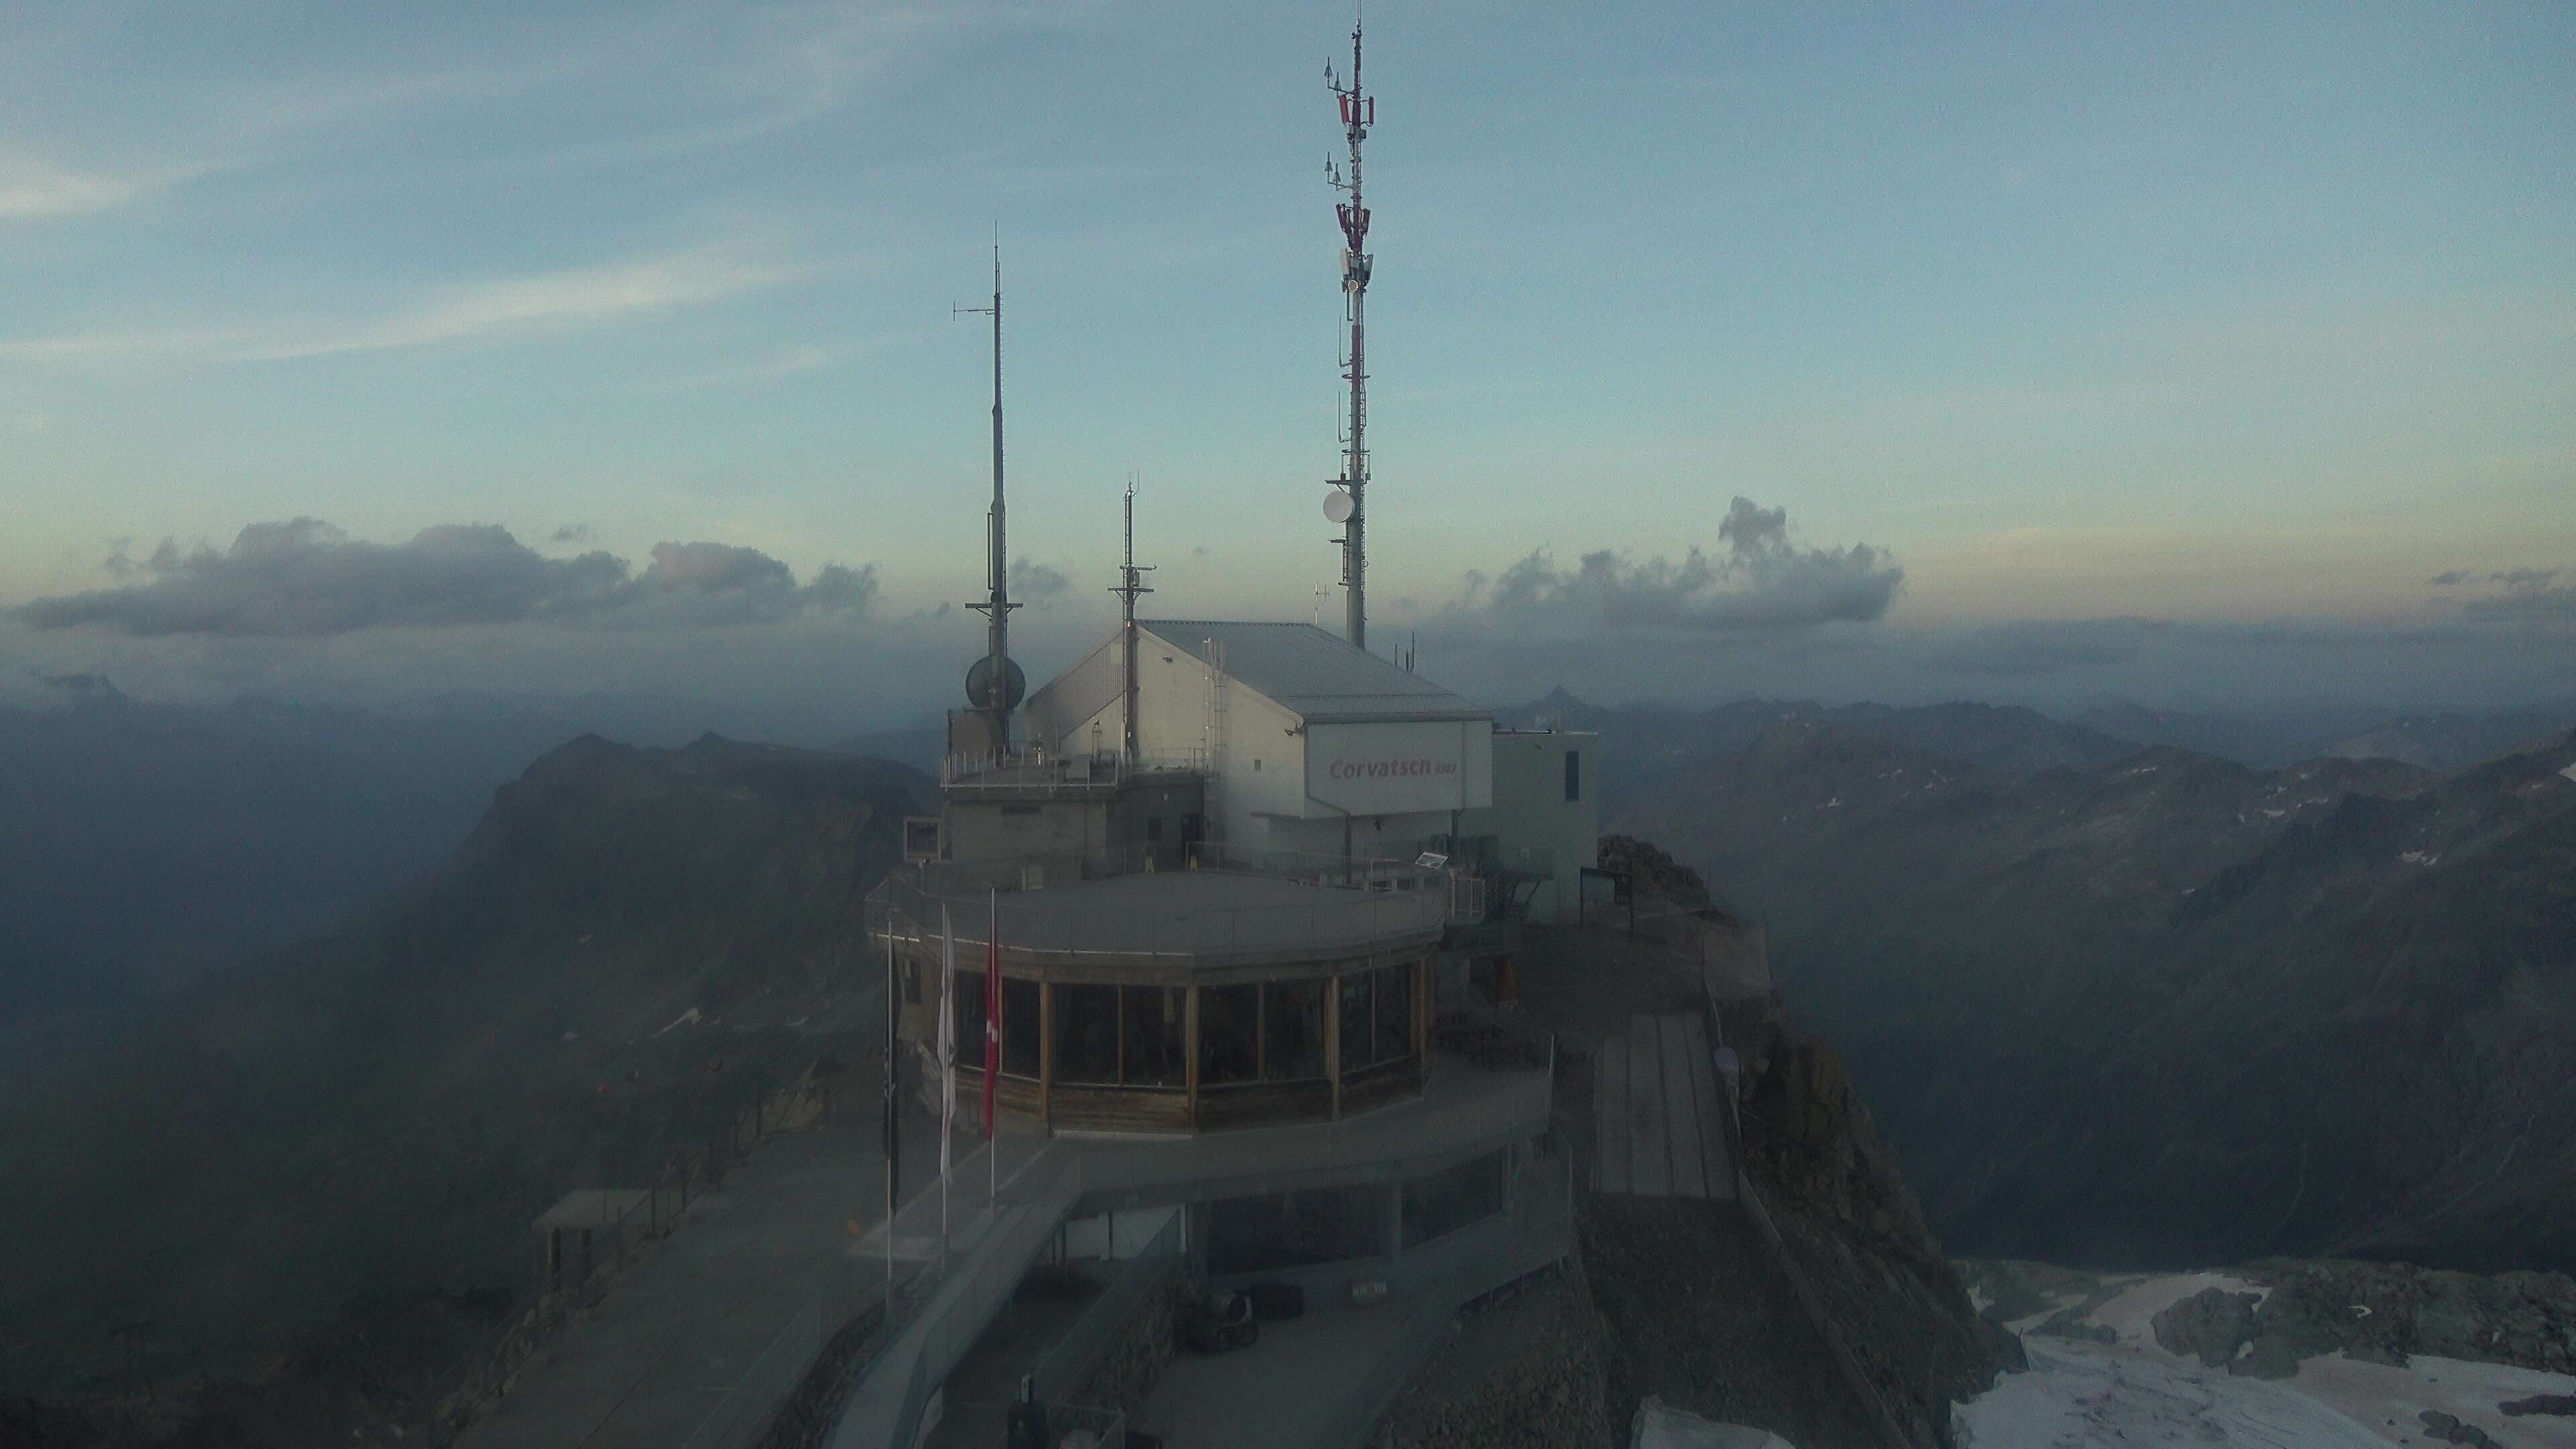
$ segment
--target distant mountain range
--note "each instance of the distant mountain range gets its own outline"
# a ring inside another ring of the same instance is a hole
[[[1844,1049],[1942,1235],[1954,1250],[2109,1265],[2223,1263],[2270,1253],[2400,1254],[2471,1266],[2576,1266],[2576,733],[2446,775],[2394,760],[2329,758],[2267,771],[2163,746],[2087,768],[2017,776],[1821,718],[1791,718],[1729,754],[1711,750],[1616,822],[1702,870],[1716,893],[1771,923],[1776,976],[1791,1005]]]
[[[922,807],[931,782],[894,763],[706,738],[681,750],[637,749],[586,736],[551,752],[498,791],[463,843],[433,875],[333,932],[230,968],[135,1009],[107,1052],[0,1055],[0,1128],[11,1170],[0,1174],[0,1239],[11,1243],[0,1343],[28,1348],[10,1363],[16,1381],[117,1362],[111,1327],[148,1319],[163,1342],[207,1354],[293,1352],[264,1394],[305,1396],[324,1423],[355,1402],[417,1388],[462,1300],[524,1279],[533,1216],[571,1187],[652,1183],[672,1159],[720,1134],[763,1077],[832,1051],[855,1063],[879,1030],[864,947],[863,896],[899,857],[900,817]]]
[[[1713,706],[1649,704],[1592,705],[1559,688],[1537,701],[1496,710],[1497,722],[1509,727],[1545,726],[1600,731],[1605,737],[1599,767],[1605,811],[1616,812],[1684,779],[1716,757],[1743,748],[1776,724],[1817,721],[1934,753],[1993,772],[2024,777],[2052,769],[2094,769],[2154,745],[2174,746],[2257,768],[2271,768],[2326,756],[2391,759],[2435,770],[2455,769],[2492,758],[2518,745],[2576,726],[2576,702],[2506,711],[2403,715],[2346,707],[2287,708],[2240,715],[2159,710],[2132,704],[2098,706],[2063,720],[2024,706],[1958,702],[1911,706],[1748,700]]]

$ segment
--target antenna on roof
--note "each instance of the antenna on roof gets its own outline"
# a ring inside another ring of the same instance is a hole
[[[1136,764],[1139,754],[1137,715],[1138,697],[1138,632],[1135,610],[1137,596],[1155,591],[1142,582],[1142,574],[1154,569],[1134,563],[1134,504],[1138,477],[1131,471],[1124,494],[1124,547],[1120,584],[1109,590],[1120,597],[1122,606],[1123,687],[1122,706],[1122,748],[1127,764]]]
[[[992,451],[993,497],[988,514],[987,541],[988,600],[967,605],[988,615],[988,653],[969,670],[966,687],[970,705],[987,716],[992,734],[992,753],[997,757],[1009,752],[1010,714],[1025,695],[1025,675],[1008,655],[1008,613],[1019,606],[1008,599],[1002,383],[1002,299],[998,257],[998,223],[992,251],[993,292],[989,308],[952,307],[952,317],[987,314],[992,318],[993,352]]]
[[[1326,87],[1336,95],[1349,152],[1347,180],[1330,159],[1324,164],[1328,184],[1348,194],[1348,201],[1335,206],[1346,245],[1343,251],[1343,280],[1349,336],[1345,377],[1350,386],[1342,476],[1329,480],[1337,491],[1326,496],[1326,517],[1342,525],[1343,583],[1346,588],[1346,635],[1353,645],[1366,649],[1366,627],[1364,493],[1368,478],[1365,386],[1364,301],[1373,259],[1363,250],[1370,217],[1362,197],[1362,148],[1368,129],[1374,124],[1374,99],[1363,92],[1361,81],[1361,17],[1356,5],[1351,68],[1347,85],[1342,84],[1329,61],[1325,69]]]

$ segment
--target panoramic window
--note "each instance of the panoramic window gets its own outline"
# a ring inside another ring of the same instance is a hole
[[[1060,985],[1056,987],[1055,1018],[1056,1039],[1054,1076],[1057,1081],[1073,1084],[1116,1084],[1119,1079],[1119,987],[1102,985]]]
[[[1264,985],[1262,1078],[1274,1081],[1322,1078],[1325,1074],[1323,1022],[1325,982],[1319,978],[1299,981],[1272,982]]]
[[[1202,988],[1199,1026],[1201,1050],[1200,1081],[1202,1086],[1255,1080],[1256,1072],[1257,1032],[1260,988],[1256,985]]]
[[[1396,966],[1341,977],[1340,1025],[1341,1069],[1346,1074],[1410,1056],[1413,1027],[1412,967]]]
[[[954,1048],[959,1065],[978,1070],[984,1066],[985,1034],[985,976],[980,970],[959,970],[952,974],[953,989],[950,1006],[954,1030]]]
[[[1125,1085],[1179,1087],[1185,1085],[1184,1028],[1185,993],[1179,988],[1129,985],[1119,988],[1121,1023],[1122,1080]]]
[[[1038,982],[1005,978],[1003,985],[1003,1070],[1006,1075],[1035,1077],[1039,1072],[1040,1004]]]

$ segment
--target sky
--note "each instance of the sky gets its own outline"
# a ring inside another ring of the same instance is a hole
[[[15,5],[0,23],[0,699],[87,672],[148,698],[274,696],[377,704],[457,693],[643,693],[704,700],[712,723],[761,700],[808,735],[944,709],[978,649],[990,354],[980,304],[1001,241],[1018,636],[1034,678],[1072,661],[1111,621],[1120,488],[1136,474],[1149,616],[1339,619],[1325,480],[1339,471],[1339,242],[1322,165],[1342,144],[1322,66],[1348,63],[1350,13],[1337,4],[295,6],[233,0],[200,6]],[[2576,17],[2567,5],[1500,6],[1384,0],[1369,13],[1372,643],[1418,643],[1425,672],[1500,704],[1563,684],[1597,698],[2351,700],[2492,706],[2576,693]]]

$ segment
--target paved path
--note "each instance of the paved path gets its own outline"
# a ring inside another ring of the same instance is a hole
[[[883,1217],[884,1170],[874,1103],[839,1114],[811,1132],[782,1136],[762,1145],[729,1174],[723,1189],[696,1199],[676,1232],[612,1284],[593,1314],[522,1369],[514,1391],[459,1441],[467,1449],[678,1449],[811,1295],[820,1269],[856,1256],[857,1234]],[[905,1177],[915,1182],[937,1155],[926,1125],[917,1123],[905,1143]]]
[[[1594,1190],[1606,1194],[1731,1200],[1735,1195],[1734,1175],[1726,1147],[1714,1070],[1702,1020],[1696,1012],[1633,1016],[1626,1034],[1603,1041],[1596,1056]]]
[[[1258,1341],[1250,1347],[1217,1354],[1180,1353],[1165,1370],[1135,1421],[1139,1428],[1161,1435],[1168,1449],[1310,1449],[1345,1411],[1344,1398],[1385,1356],[1404,1347],[1415,1304],[1392,1300],[1371,1307],[1315,1310],[1298,1319],[1262,1324]]]

